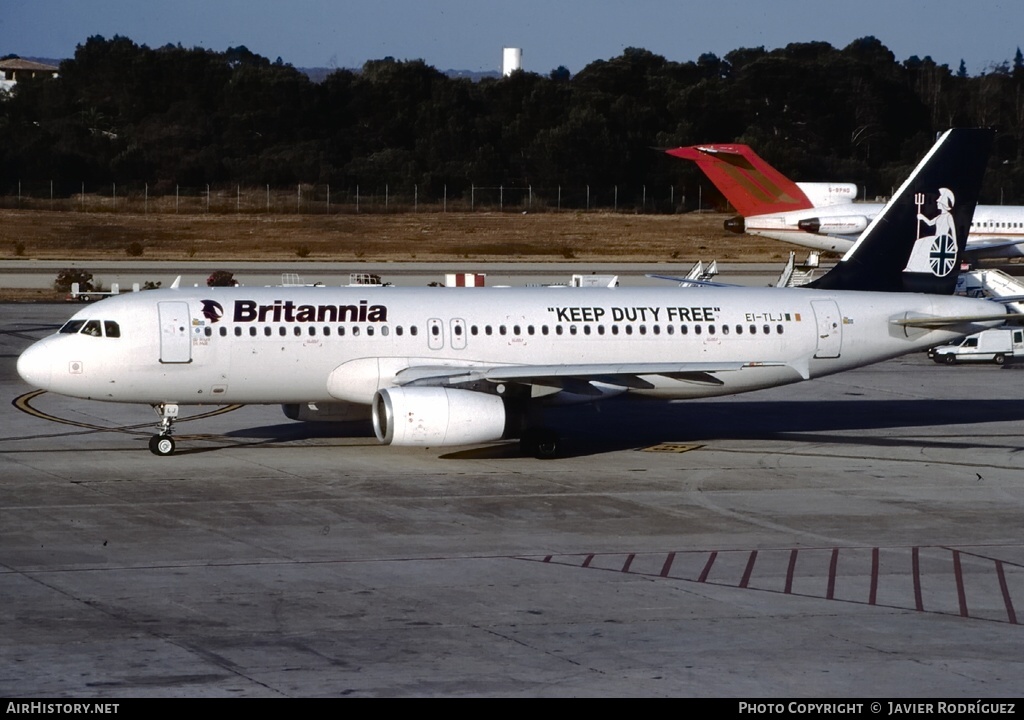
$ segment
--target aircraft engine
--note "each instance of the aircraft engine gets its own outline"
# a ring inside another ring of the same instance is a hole
[[[506,416],[503,400],[497,396],[474,391],[436,387],[417,387],[413,388],[383,388],[375,394],[372,405],[372,422],[376,436],[382,443],[399,446],[438,446],[470,444],[498,440],[504,435]]]
[[[735,216],[724,221],[723,225],[725,230],[738,234],[741,234],[745,232],[745,222],[743,216]]]
[[[798,227],[805,232],[827,235],[851,235],[860,233],[869,225],[869,218],[861,215],[843,216],[805,219],[798,222]]]

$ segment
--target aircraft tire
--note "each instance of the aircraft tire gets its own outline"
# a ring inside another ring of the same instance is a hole
[[[540,459],[554,459],[559,453],[559,437],[554,431],[540,428],[526,430],[520,440],[520,448],[523,456],[530,456]]]
[[[175,443],[172,437],[168,435],[158,435],[151,436],[149,443],[149,448],[152,453],[159,456],[168,456],[174,453],[175,447]]]

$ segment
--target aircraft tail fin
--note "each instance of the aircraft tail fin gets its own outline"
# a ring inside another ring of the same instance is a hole
[[[860,236],[854,245],[834,268],[808,286],[823,289],[921,292],[936,294],[953,294],[972,219],[994,135],[991,129],[952,129],[944,132],[897,192]]]
[[[695,162],[708,178],[743,217],[771,213],[812,208],[814,204],[797,184],[786,177],[758,156],[749,146],[741,144],[715,144],[684,147],[666,150],[667,154]]]

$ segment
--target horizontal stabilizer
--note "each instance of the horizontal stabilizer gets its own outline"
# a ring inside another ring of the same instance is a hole
[[[957,327],[975,323],[983,323],[990,324],[995,321],[1003,321],[1008,324],[1024,324],[1024,314],[1009,314],[1004,312],[985,315],[959,316],[928,316],[908,314],[908,317],[890,319],[892,324],[904,327],[910,327],[928,329],[942,329],[952,327]]]

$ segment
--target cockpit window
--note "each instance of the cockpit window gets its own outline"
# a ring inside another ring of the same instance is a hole
[[[60,328],[59,333],[64,334],[75,334],[79,332],[85,323],[85,320],[69,320]]]
[[[61,334],[75,334],[79,333],[96,337],[120,338],[120,332],[119,323],[112,321],[74,319],[67,322],[57,331]]]

